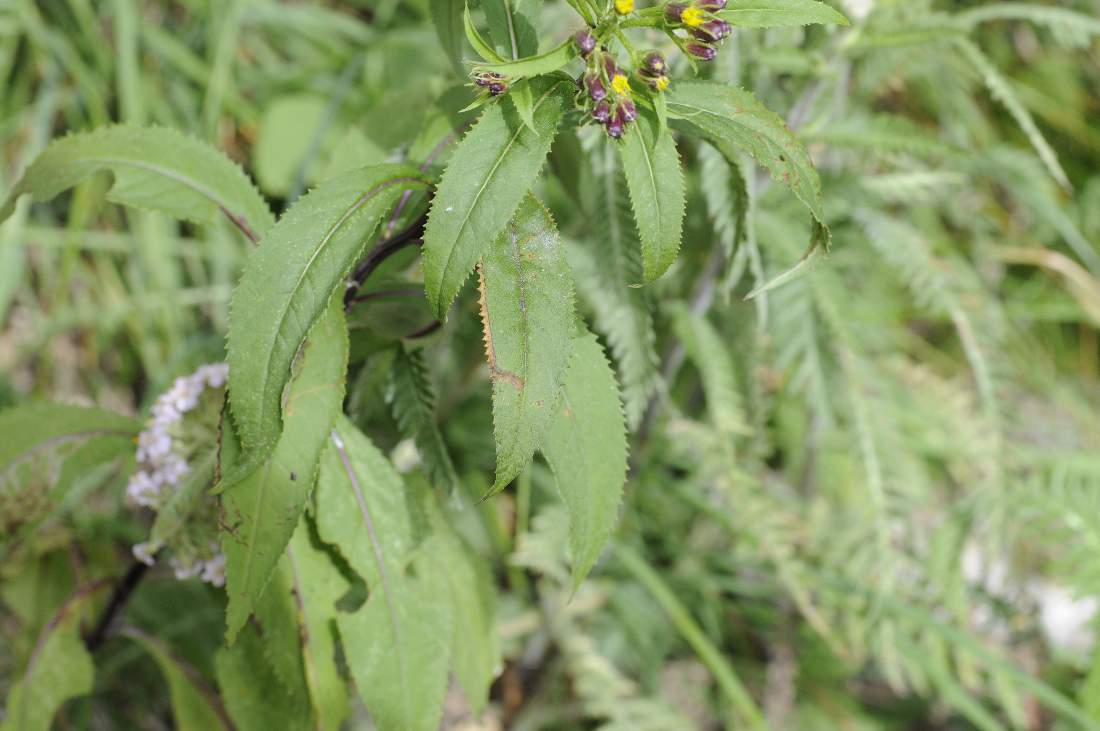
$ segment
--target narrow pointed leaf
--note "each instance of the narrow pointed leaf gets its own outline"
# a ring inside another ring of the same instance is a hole
[[[480,33],[474,24],[472,20],[468,6],[464,8],[463,19],[464,28],[467,39],[477,54],[487,61],[494,62],[504,62],[506,59],[498,53]]]
[[[568,367],[575,330],[572,277],[551,215],[531,194],[523,201],[512,222],[490,247],[481,263],[481,312],[486,353],[493,385],[493,410],[496,445],[496,478],[491,494],[502,490],[529,462],[554,411],[558,392]]]
[[[228,342],[230,404],[245,454],[235,479],[222,475],[229,484],[251,472],[271,451],[281,432],[280,404],[294,357],[309,330],[329,304],[329,300],[368,243],[382,218],[404,190],[426,188],[427,182],[415,168],[398,165],[380,165],[357,170],[330,180],[300,199],[271,230],[249,260],[232,298]]]
[[[813,218],[811,249],[820,246],[827,250],[831,236],[824,217],[820,180],[806,149],[776,114],[765,107],[749,92],[731,86],[704,81],[685,81],[678,82],[668,92],[668,108],[674,125],[704,137],[735,165],[739,151],[745,151],[769,171],[774,179],[789,188],[809,210]]]
[[[495,72],[513,79],[519,79],[552,73],[563,67],[577,55],[578,51],[575,43],[569,38],[557,47],[543,54],[522,58],[512,61],[479,64],[475,67],[481,71]]]
[[[555,476],[558,488],[569,513],[574,590],[581,583],[593,565],[615,526],[627,468],[626,429],[617,385],[602,349],[594,335],[586,332],[576,337],[574,355],[567,374],[557,412],[544,437],[541,449]]]
[[[220,214],[226,215],[255,242],[273,225],[274,219],[266,203],[243,171],[220,151],[203,142],[172,129],[111,126],[89,132],[70,135],[52,142],[33,162],[0,208],[0,223],[10,216],[20,195],[30,192],[37,201],[49,200],[92,174],[110,170],[115,179],[107,198],[115,203],[164,212],[173,217],[202,224],[208,223]]]
[[[164,642],[135,629],[129,628],[121,632],[144,648],[159,666],[167,683],[175,728],[179,731],[231,731],[232,725],[216,695],[196,669],[174,654]]]
[[[464,31],[463,26],[463,16],[464,4],[463,0],[431,0],[430,7],[433,23],[442,48],[447,55],[455,69],[461,70]]]
[[[222,494],[222,549],[226,558],[227,622],[227,641],[232,642],[270,578],[296,528],[315,481],[321,453],[343,401],[348,347],[347,332],[338,294],[327,311],[311,330],[298,359],[283,410],[284,429],[277,445],[269,458],[248,477]]]
[[[568,100],[567,84],[558,78],[531,79],[535,130],[528,128],[510,103],[490,105],[456,149],[437,189],[424,236],[424,271],[427,296],[438,317],[442,318],[478,260],[505,227],[534,181],[546,158]]]
[[[538,10],[542,0],[480,0],[489,28],[489,32],[497,47],[506,58],[517,59],[537,54],[539,41],[537,20]]]
[[[722,11],[717,13],[719,17],[735,26],[761,28],[791,26],[801,26],[811,24],[830,24],[849,25],[849,19],[825,3],[812,0],[731,0]]]
[[[413,439],[422,462],[425,473],[434,486],[449,494],[453,494],[458,489],[459,481],[453,462],[436,420],[435,395],[430,373],[421,350],[399,349],[391,362],[390,389],[388,396],[394,416],[403,434]]]
[[[661,132],[658,120],[647,112],[643,110],[634,124],[629,127],[619,148],[642,248],[643,272],[646,281],[652,281],[665,272],[675,259],[680,246],[682,226],[686,203],[685,184],[675,143],[669,131]]]

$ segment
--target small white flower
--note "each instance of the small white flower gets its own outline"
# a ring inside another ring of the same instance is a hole
[[[148,566],[154,566],[154,555],[159,548],[158,544],[151,542],[145,542],[143,543],[135,544],[132,549],[132,553],[137,560]]]
[[[204,562],[201,577],[203,581],[217,587],[222,587],[225,583],[225,558],[224,554],[218,553],[215,557]]]

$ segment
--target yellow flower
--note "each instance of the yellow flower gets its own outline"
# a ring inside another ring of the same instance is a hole
[[[628,94],[630,89],[628,78],[622,74],[615,74],[611,81],[612,88],[616,93],[621,95]]]
[[[669,87],[670,81],[667,76],[659,76],[655,81],[655,88],[659,91],[663,91]]]
[[[624,15],[633,12],[634,8],[634,0],[615,0],[615,7],[618,13]]]
[[[688,27],[697,27],[703,24],[706,19],[704,12],[696,7],[692,6],[683,10],[681,17],[681,21]]]

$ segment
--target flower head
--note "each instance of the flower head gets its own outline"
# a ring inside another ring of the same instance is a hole
[[[629,94],[630,88],[629,81],[627,77],[621,73],[616,73],[611,79],[611,85],[614,92],[619,95],[624,95]]]
[[[704,43],[689,43],[685,46],[685,50],[692,56],[703,61],[712,61],[716,55],[716,49],[711,45]]]
[[[574,33],[574,40],[580,52],[582,58],[587,58],[596,47],[597,43],[595,36],[587,30],[582,30]]]
[[[615,7],[617,12],[622,15],[628,14],[634,11],[634,0],[615,0]]]
[[[690,6],[682,10],[679,21],[690,28],[701,26],[707,19],[707,15],[701,8],[694,6]]]

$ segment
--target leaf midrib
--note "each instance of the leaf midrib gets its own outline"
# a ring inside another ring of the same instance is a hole
[[[463,220],[448,252],[440,280],[440,288],[447,281],[457,248],[454,244],[461,239],[469,223],[473,211],[477,206],[484,191],[500,166],[518,137],[527,128],[521,123],[498,155],[492,166],[470,204],[467,208]],[[555,83],[533,104],[532,114],[537,112],[546,99],[559,87],[561,83]],[[442,301],[443,295],[441,290],[438,305]]]

